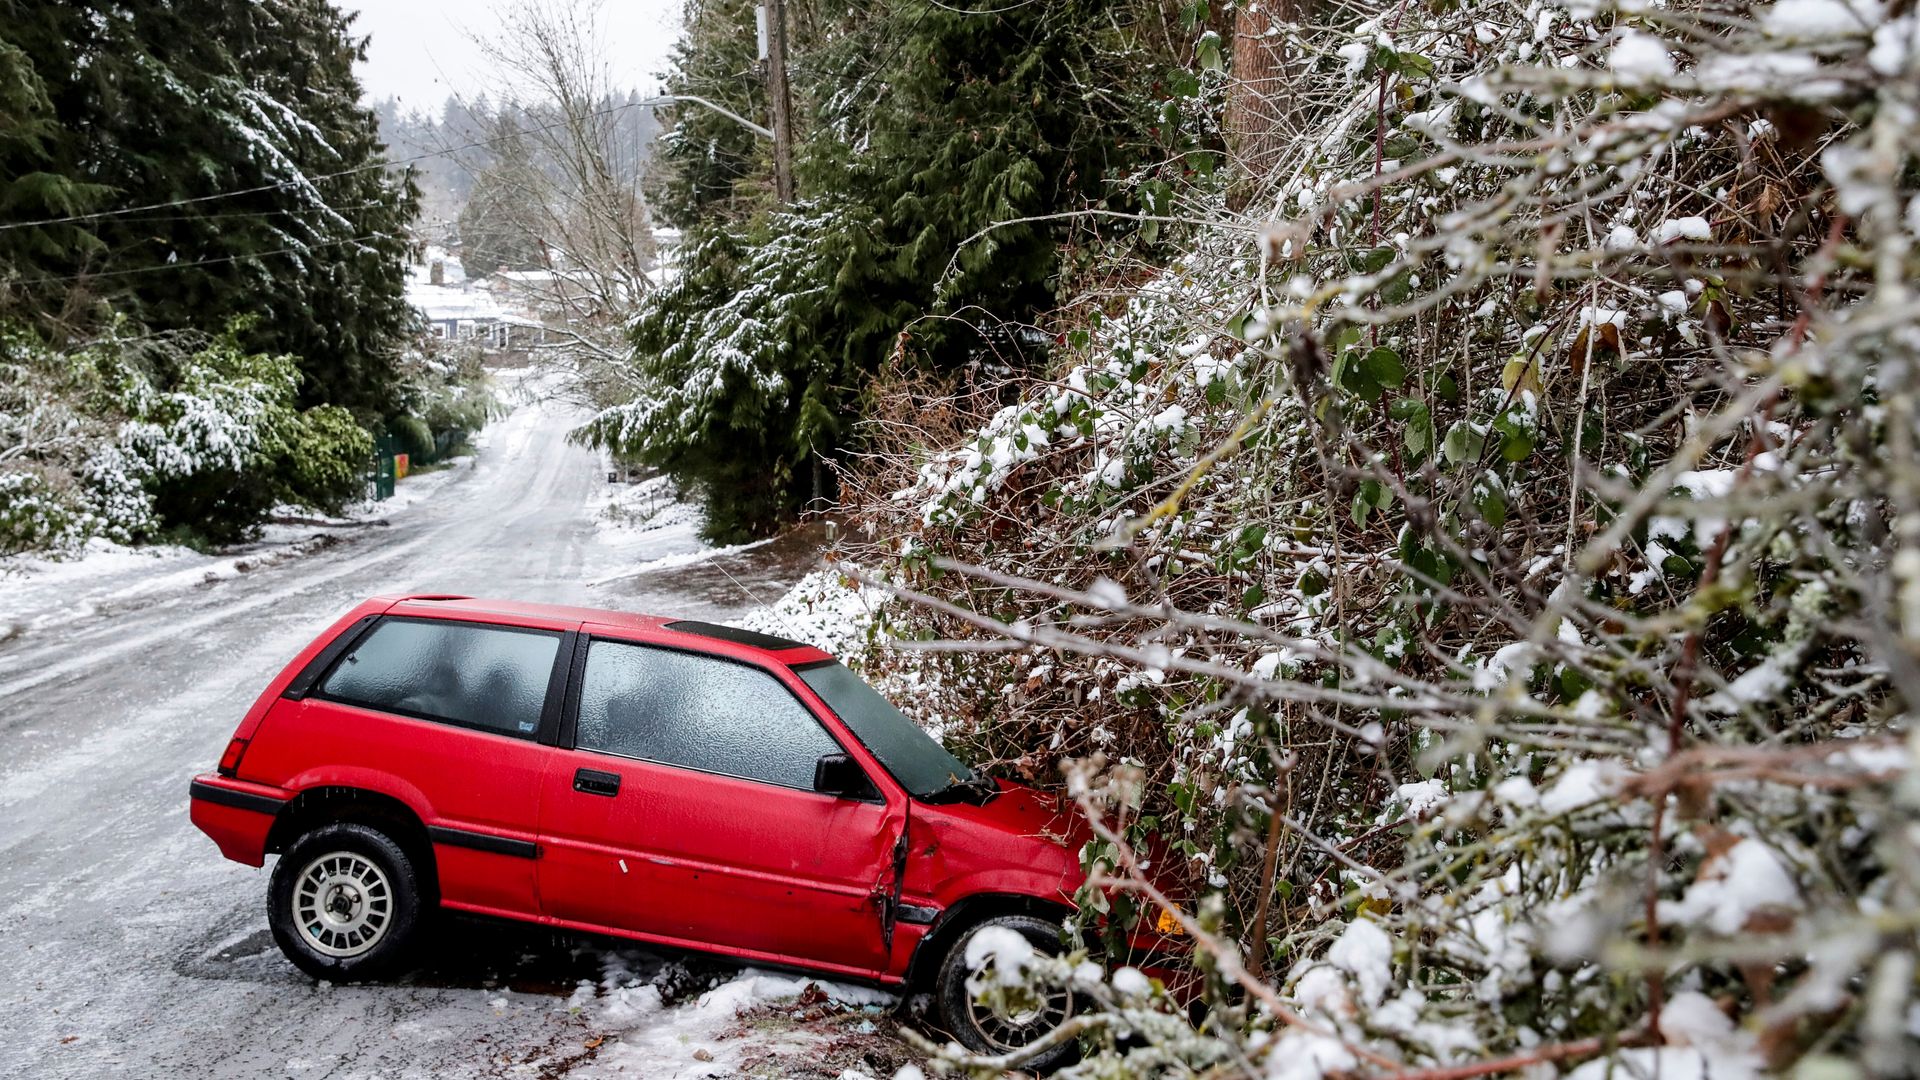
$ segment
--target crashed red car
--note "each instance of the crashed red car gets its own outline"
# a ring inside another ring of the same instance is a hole
[[[1076,819],[1037,791],[975,774],[831,656],[804,644],[728,627],[587,609],[442,596],[369,599],[320,635],[274,679],[237,728],[215,772],[192,780],[191,819],[231,859],[258,867],[274,852],[268,915],[278,945],[302,971],[332,981],[375,978],[402,967],[423,923],[439,908],[613,935],[929,993],[943,1025],[973,1049],[1000,1053],[1052,1031],[1074,1008],[1065,992],[1009,1016],[975,1002],[967,990],[967,943],[988,927],[1005,927],[1052,951],[1082,878],[1076,853],[1084,836]]]

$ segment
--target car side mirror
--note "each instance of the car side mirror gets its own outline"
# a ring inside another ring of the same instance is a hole
[[[816,762],[813,785],[814,791],[844,798],[860,798],[869,796],[872,792],[872,787],[867,777],[859,765],[843,752],[833,752],[822,755]]]

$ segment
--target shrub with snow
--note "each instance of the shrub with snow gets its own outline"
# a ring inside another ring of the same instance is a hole
[[[327,405],[300,411],[294,401],[300,378],[293,357],[248,353],[235,341],[236,328],[221,336],[111,334],[73,349],[55,349],[17,328],[0,335],[0,554],[32,551],[67,552],[95,535],[122,543],[146,538],[173,527],[216,542],[241,537],[281,502],[333,510],[360,492],[372,440],[346,410]]]
[[[1920,673],[1920,305],[1914,302],[1920,120],[1911,98],[1911,22],[1874,4],[1808,0],[1725,10],[1581,2],[1496,10],[1485,5],[1387,5],[1309,13],[1279,32],[1312,94],[1278,168],[1240,179],[1258,198],[1198,179],[1184,195],[1184,255],[1063,312],[1061,368],[979,406],[951,399],[966,435],[931,448],[902,435],[850,481],[856,539],[845,553],[896,590],[880,621],[895,636],[972,642],[973,651],[873,650],[868,670],[920,688],[913,704],[977,761],[1070,791],[1098,826],[1083,910],[1118,922],[1171,901],[1149,885],[1174,871],[1216,1010],[1203,1030],[1151,1026],[1130,994],[1090,1019],[1080,1077],[1215,1067],[1290,1077],[1445,1068],[1453,1078],[1511,1072],[1739,1076],[1798,1066],[1842,1076],[1906,1076],[1920,1054],[1912,922],[1920,917],[1920,744],[1910,730]]]

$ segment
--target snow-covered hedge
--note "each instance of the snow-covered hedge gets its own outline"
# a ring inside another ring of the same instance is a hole
[[[123,543],[149,538],[164,527],[180,527],[216,541],[242,534],[279,501],[332,510],[361,491],[372,440],[345,410],[325,405],[301,411],[294,406],[299,377],[293,358],[244,352],[230,334],[211,339],[114,335],[71,349],[52,348],[26,332],[10,328],[0,339],[0,554],[68,551],[96,536]]]
[[[1911,718],[1920,686],[1920,271],[1920,78],[1913,15],[1863,0],[1710,6],[1578,3],[1375,5],[1284,27],[1302,129],[1245,212],[1205,184],[1183,194],[1186,252],[1132,295],[1067,308],[1064,366],[979,416],[959,444],[920,446],[892,430],[852,488],[858,508],[852,558],[899,591],[883,620],[894,634],[973,642],[975,651],[876,651],[869,670],[918,682],[913,706],[986,762],[1071,791],[1105,832],[1083,855],[1105,885],[1083,897],[1090,911],[1174,913],[1199,945],[1216,1009],[1205,1029],[1132,1041],[1140,1002],[1113,997],[1077,1075],[1389,1073],[1454,1080],[1509,1072],[1737,1077],[1793,1068],[1824,1076],[1907,1075],[1920,1055],[1920,774]]]

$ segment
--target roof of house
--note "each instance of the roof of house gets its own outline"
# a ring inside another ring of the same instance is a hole
[[[494,296],[486,291],[440,286],[409,280],[405,294],[409,303],[420,310],[432,321],[479,320],[497,320],[506,317],[507,313]]]

